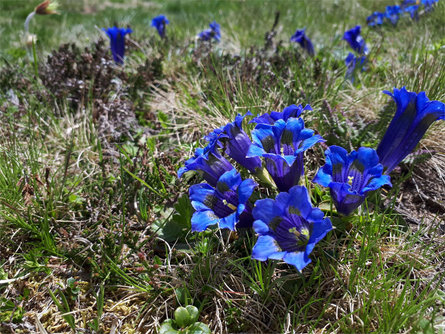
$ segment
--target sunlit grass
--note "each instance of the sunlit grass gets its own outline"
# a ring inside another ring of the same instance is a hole
[[[0,260],[0,332],[16,328],[45,328],[48,333],[87,329],[97,333],[130,332],[153,333],[178,305],[194,304],[200,310],[200,319],[215,332],[338,332],[353,333],[434,332],[443,327],[444,287],[444,216],[440,182],[444,182],[443,124],[434,125],[420,145],[432,154],[407,164],[394,175],[393,189],[371,197],[362,210],[346,224],[333,215],[334,230],[311,253],[312,263],[299,274],[294,268],[279,262],[260,262],[250,259],[256,236],[251,233],[237,235],[215,230],[194,234],[189,231],[192,208],[186,196],[189,186],[200,181],[190,174],[178,181],[176,171],[201,143],[204,134],[249,110],[255,114],[278,110],[290,104],[310,104],[314,110],[303,115],[307,126],[316,130],[331,143],[357,149],[361,145],[375,146],[387,125],[393,106],[381,91],[403,86],[412,91],[425,91],[430,99],[444,100],[444,3],[440,2],[436,9],[416,22],[404,17],[397,27],[385,26],[379,30],[362,29],[371,51],[369,69],[357,76],[355,86],[344,79],[347,45],[341,38],[344,30],[363,23],[373,10],[381,10],[392,1],[106,1],[61,1],[61,15],[35,17],[29,29],[38,36],[37,51],[39,79],[35,78],[31,51],[22,45],[23,21],[36,4],[9,0],[0,2],[0,253],[4,254]],[[89,76],[82,64],[95,55],[93,44],[104,36],[99,28],[129,24],[134,31],[129,40],[125,67],[103,66]],[[71,76],[70,66],[59,65],[58,81],[45,87],[42,78],[55,70],[47,66],[47,56],[64,43],[76,43],[80,48],[76,58],[65,50],[59,56],[80,72]],[[328,194],[310,183],[314,173],[323,163],[322,147],[306,153],[306,185],[311,189],[313,201],[325,204]],[[195,48],[195,35],[215,20],[221,24],[222,42],[209,50]],[[296,29],[306,27],[318,55],[310,59],[287,41]],[[149,23],[152,17],[164,13],[172,23],[167,27],[168,42],[163,43]],[[273,46],[264,48],[264,36],[272,27],[276,12],[280,13]],[[431,177],[430,190],[420,180]]]

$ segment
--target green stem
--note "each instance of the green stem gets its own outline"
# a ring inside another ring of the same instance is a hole
[[[38,65],[37,60],[36,47],[34,39],[32,41],[32,48],[34,64],[34,73],[37,80],[38,78]]]

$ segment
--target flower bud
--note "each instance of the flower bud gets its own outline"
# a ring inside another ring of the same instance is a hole
[[[35,9],[34,12],[39,15],[45,15],[58,14],[57,10],[59,6],[58,2],[56,1],[46,0],[38,5]]]

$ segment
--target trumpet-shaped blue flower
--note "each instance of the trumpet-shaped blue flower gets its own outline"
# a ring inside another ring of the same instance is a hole
[[[404,12],[409,13],[412,19],[418,20],[418,11],[419,7],[418,5],[415,5],[411,6],[404,8]]]
[[[169,24],[169,21],[165,15],[159,15],[152,19],[151,24],[152,27],[156,28],[161,38],[164,38],[165,36],[166,29],[166,25]]]
[[[228,228],[233,231],[236,227],[247,227],[246,222],[251,224],[253,220],[251,214],[251,210],[248,201],[257,184],[253,180],[249,179],[242,181],[241,177],[234,169],[223,174],[218,180],[215,187],[205,183],[194,185],[190,187],[189,194],[192,205],[196,210],[191,219],[192,231],[198,232],[203,231],[209,226],[218,224],[220,228]]]
[[[181,167],[178,171],[178,177],[180,178],[185,173],[191,171],[195,171],[199,173],[210,185],[215,186],[218,180],[225,172],[230,171],[234,168],[230,162],[226,159],[218,152],[216,150],[212,151],[205,148],[197,148],[194,156],[185,162],[185,167]]]
[[[286,121],[290,118],[298,118],[303,111],[312,110],[311,105],[306,105],[303,109],[303,105],[297,105],[293,104],[285,108],[284,108],[282,112],[273,111],[269,113],[266,113],[251,120],[250,123],[254,123],[261,124],[259,123],[268,124],[274,124],[277,120],[281,119]]]
[[[304,127],[304,121],[300,118],[290,118],[286,121],[279,119],[273,124],[266,124],[262,123],[258,124],[252,132],[253,143],[250,147],[247,156],[250,157],[261,156],[265,158],[266,168],[276,185],[280,191],[287,191],[293,186],[298,184],[300,177],[304,174],[303,157],[303,152],[319,142],[324,141],[320,135],[314,135],[314,131]]]
[[[212,38],[219,42],[221,38],[220,25],[215,21],[209,24],[210,28],[205,30],[200,33],[199,33],[198,37],[200,40],[207,41],[211,40]]]
[[[124,62],[125,46],[125,35],[132,33],[132,29],[128,28],[123,28],[111,27],[113,28],[101,29],[107,34],[110,39],[110,42],[112,54],[114,61],[121,66]]]
[[[416,93],[407,91],[405,87],[399,89],[395,88],[393,93],[384,90],[384,93],[390,95],[396,103],[397,107],[395,115],[390,124],[377,149],[377,152],[380,159],[380,163],[386,168],[386,173],[391,172],[408,154],[412,152],[431,124],[437,120],[445,120],[445,104],[439,101],[430,101],[426,96],[425,92]]]
[[[385,15],[388,20],[394,25],[396,25],[399,19],[401,12],[402,14],[401,8],[399,5],[396,5],[392,6],[387,6],[386,8]]]
[[[356,52],[360,54],[366,54],[368,53],[368,49],[364,40],[362,36],[360,35],[361,31],[361,27],[362,26],[358,25],[357,26],[349,30],[344,33],[343,39],[347,41],[352,49]]]
[[[349,155],[344,148],[337,146],[331,146],[325,151],[326,159],[326,164],[320,169],[313,181],[325,187],[329,187],[332,199],[336,208],[339,213],[346,215],[350,214],[363,203],[368,192],[375,190],[384,185],[391,185],[389,175],[382,175],[383,167],[379,162],[379,158],[375,150],[370,148],[364,147],[359,148],[358,151],[352,151]]]
[[[310,56],[314,56],[315,54],[314,48],[312,43],[310,39],[306,36],[305,32],[306,28],[301,30],[296,30],[295,34],[290,38],[290,41],[298,43]]]
[[[249,149],[252,144],[251,140],[247,134],[242,128],[242,122],[245,116],[252,114],[249,112],[243,116],[239,114],[236,116],[235,121],[227,124],[223,129],[223,136],[221,136],[221,140],[226,146],[225,153],[241,165],[246,168],[251,172],[255,172],[257,168],[261,168],[262,164],[260,157],[246,157]]]
[[[301,186],[294,186],[288,192],[283,192],[278,194],[275,200],[269,199],[258,200],[255,204],[253,211],[253,216],[255,220],[253,226],[255,230],[259,235],[258,239],[252,251],[252,258],[261,261],[266,261],[267,259],[282,260],[294,266],[300,271],[311,262],[309,255],[317,243],[324,238],[327,233],[332,229],[331,221],[327,218],[323,218],[324,214],[320,209],[312,207],[306,187]]]
[[[354,76],[357,65],[358,64],[360,68],[363,72],[366,61],[366,56],[361,56],[357,57],[352,53],[350,52],[345,60],[346,68],[347,66],[346,74],[346,78],[348,79],[352,82],[354,82]]]
[[[385,14],[375,11],[374,13],[367,17],[367,23],[368,25],[373,27],[375,26],[382,25],[384,20]]]

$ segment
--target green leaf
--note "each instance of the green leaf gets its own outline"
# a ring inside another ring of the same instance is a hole
[[[192,323],[190,315],[188,311],[185,307],[179,307],[175,310],[174,314],[174,318],[176,323],[178,327],[183,328],[187,326]]]
[[[199,316],[199,312],[198,308],[192,305],[187,305],[186,308],[189,313],[191,321],[191,323],[193,323],[197,321]]]
[[[165,320],[159,329],[159,334],[175,334],[179,332],[173,327],[174,323],[172,319],[169,319]]]
[[[187,195],[186,194],[178,199],[178,201],[174,207],[174,213],[170,220],[169,220],[162,226],[157,225],[153,223],[153,227],[158,229],[158,233],[160,237],[169,242],[173,242],[175,241],[184,239],[187,234],[191,229],[191,219],[193,212],[193,208]]]
[[[211,334],[211,332],[208,326],[205,324],[201,322],[196,322],[188,328],[186,329],[185,333],[188,334]]]

